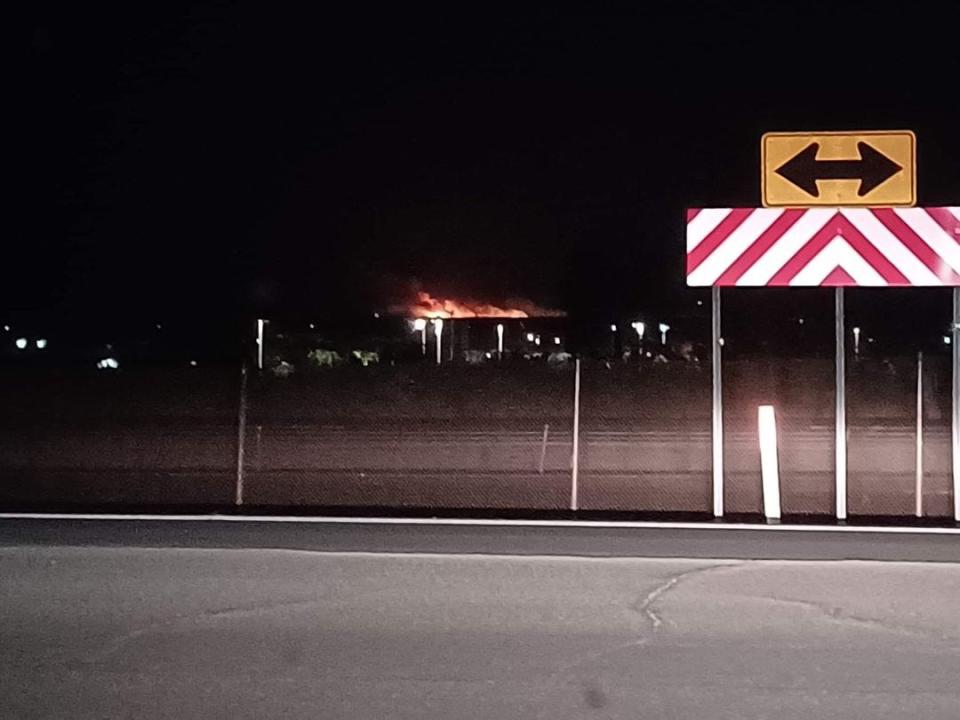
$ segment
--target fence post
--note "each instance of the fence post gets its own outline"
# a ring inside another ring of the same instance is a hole
[[[238,415],[238,434],[235,497],[234,501],[236,506],[243,506],[244,480],[244,460],[247,406],[247,389],[248,375],[245,361],[241,369],[241,376],[240,397]]]
[[[538,468],[539,474],[543,475],[547,445],[549,428],[549,424],[544,425],[542,440],[541,450],[539,464]]]
[[[923,356],[921,350],[917,357],[917,382],[916,419],[916,467],[915,490],[915,516],[920,519],[923,515],[923,396]]]
[[[575,362],[574,412],[573,437],[573,445],[571,466],[572,470],[570,509],[574,511],[578,510],[578,482],[579,460],[579,426],[580,404],[580,384],[581,362],[578,357]]]

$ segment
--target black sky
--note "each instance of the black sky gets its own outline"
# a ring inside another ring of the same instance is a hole
[[[960,202],[960,121],[957,11],[914,3],[634,3],[626,10],[537,8],[530,6],[314,3],[298,8],[271,3],[37,4],[20,28],[24,44],[13,86],[15,200],[2,273],[2,309],[8,314],[45,315],[68,323],[93,314],[105,323],[195,314],[213,322],[261,313],[327,313],[333,308],[374,306],[416,279],[428,288],[492,301],[520,295],[585,316],[607,316],[683,299],[683,207],[759,204],[759,135],[771,129],[911,128],[918,134],[920,200],[928,205]]]

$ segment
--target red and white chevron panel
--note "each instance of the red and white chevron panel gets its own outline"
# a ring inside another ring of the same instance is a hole
[[[822,208],[800,209],[754,208],[720,208],[687,211],[687,285],[698,286],[960,286],[960,207],[932,208]]]

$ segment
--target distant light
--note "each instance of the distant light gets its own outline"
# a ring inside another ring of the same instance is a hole
[[[941,338],[943,339],[943,344],[946,345],[950,345],[951,343],[951,338],[949,335],[945,335]]]
[[[161,330],[162,328],[162,324],[157,322],[155,326],[157,330]]]
[[[554,337],[554,343],[555,345],[559,345],[561,344],[561,340],[560,337]]]
[[[118,369],[119,365],[118,361],[114,357],[110,357],[100,360],[97,364],[97,369]]]
[[[419,331],[423,331],[426,327],[426,319],[422,318],[418,318],[413,321],[413,326],[414,330]]]
[[[873,343],[874,342],[874,338],[873,337],[869,337],[868,340],[869,343]]]
[[[611,332],[617,332],[617,325],[615,324],[611,324],[610,327]]]
[[[375,319],[379,319],[380,318],[380,314],[379,312],[375,312],[374,311],[373,316]]]
[[[798,323],[801,325],[803,325],[805,321],[804,322],[804,317],[803,319],[802,317],[798,319]]]
[[[36,340],[36,347],[41,350],[45,349],[47,346],[47,340],[43,338],[41,338]]]
[[[491,359],[492,357],[492,352],[488,352],[485,352],[485,356],[487,359]]]
[[[28,341],[26,338],[21,338],[16,339],[15,343],[17,348],[21,350],[27,349]]]
[[[535,337],[533,333],[527,333],[526,336],[526,340],[529,342],[533,342]]]
[[[538,335],[536,335],[534,341],[537,346],[539,346],[541,343],[541,337]]]
[[[697,306],[701,306],[703,305],[703,301],[701,300],[697,300]]]
[[[645,354],[647,358],[651,358],[652,357],[652,353],[649,351],[648,350]]]
[[[4,325],[3,327],[4,331],[9,332],[11,328],[10,327],[9,325]]]
[[[197,367],[198,364],[196,360],[191,360],[189,364],[190,364],[191,367]]]
[[[311,330],[315,329],[315,324],[310,322],[309,327]]]
[[[722,337],[718,339],[718,343],[721,347],[724,346],[725,342],[724,337],[723,339]]]

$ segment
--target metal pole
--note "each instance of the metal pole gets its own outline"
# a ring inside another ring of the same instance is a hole
[[[835,290],[835,369],[836,373],[835,444],[835,512],[837,520],[845,520],[847,516],[847,448],[845,402],[845,334],[844,289],[838,286]]]
[[[575,362],[574,414],[573,437],[573,444],[571,468],[572,468],[570,509],[574,511],[578,510],[578,481],[579,459],[579,426],[580,404],[580,374],[581,362],[579,358]]]
[[[265,321],[261,318],[257,320],[257,364],[258,370],[263,370],[264,345],[264,327]]]
[[[541,450],[539,464],[538,468],[539,474],[543,475],[547,447],[549,428],[549,423],[544,425],[542,440]]]
[[[262,470],[262,425],[257,423],[255,434],[256,460],[256,470]]]
[[[721,301],[719,285],[711,288],[712,326],[712,469],[713,513],[716,518],[724,516],[723,432],[722,389],[722,371]]]
[[[952,466],[953,488],[954,519],[960,523],[960,288],[954,287],[953,292],[953,319],[951,331],[952,375]]]
[[[923,359],[921,350],[917,358],[917,389],[916,412],[916,455],[915,466],[916,470],[915,487],[915,515],[918,519],[923,516],[923,401],[922,397],[923,389]]]
[[[240,397],[238,418],[237,468],[235,494],[235,506],[243,506],[244,478],[244,458],[247,408],[247,370],[245,362],[241,370],[241,378]]]

